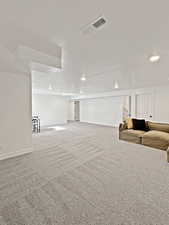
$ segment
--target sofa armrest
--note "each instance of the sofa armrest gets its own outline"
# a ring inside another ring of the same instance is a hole
[[[169,164],[169,148],[168,146],[167,153],[167,161]]]
[[[127,129],[127,125],[125,123],[121,123],[119,126],[119,132],[123,132],[122,131]]]

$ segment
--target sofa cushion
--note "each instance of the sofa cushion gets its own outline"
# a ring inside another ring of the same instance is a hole
[[[137,130],[129,129],[125,129],[127,130],[122,130],[124,131],[120,132],[120,139],[135,143],[139,143],[140,145],[141,141],[141,138],[145,132],[146,131]]]
[[[169,146],[169,133],[164,132],[155,130],[151,130],[153,131],[149,131],[145,133],[144,134],[142,138],[142,144],[148,146],[155,148],[158,148],[163,150],[167,150],[167,149]]]
[[[169,124],[161,123],[156,123],[148,121],[148,125],[150,130],[155,130],[169,133]]]
[[[145,135],[145,131],[140,130],[129,129],[122,131],[125,132],[130,135],[139,137],[143,136],[144,133]]]
[[[133,129],[133,122],[132,118],[127,118],[126,120],[127,128],[129,129]]]

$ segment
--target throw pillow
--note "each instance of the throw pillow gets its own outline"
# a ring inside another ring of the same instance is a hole
[[[140,130],[147,131],[147,128],[146,123],[144,119],[132,119],[133,123],[133,129],[136,130]]]
[[[133,129],[133,123],[132,118],[127,118],[126,120],[127,128],[129,129]]]

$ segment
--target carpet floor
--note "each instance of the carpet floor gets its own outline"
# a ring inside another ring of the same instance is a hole
[[[109,127],[78,123],[72,123],[64,126],[47,128],[42,130],[41,134],[37,134],[33,135],[33,143],[35,151],[30,154],[6,160],[0,161],[0,225],[165,225],[169,224],[169,166],[166,160],[166,152],[149,148],[144,146],[118,141],[118,136],[117,129]]]

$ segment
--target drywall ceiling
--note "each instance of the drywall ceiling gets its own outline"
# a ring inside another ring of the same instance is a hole
[[[47,90],[52,84],[52,90],[57,92],[78,93],[83,92],[87,93],[108,92],[114,89],[116,83],[118,83],[119,89],[123,89],[161,85],[168,83],[169,73],[168,63],[169,57],[169,15],[168,10],[169,6],[169,2],[165,1],[144,0],[140,1],[134,0],[123,1],[105,0],[104,1],[88,0],[83,1],[77,0],[73,0],[69,1],[65,0],[50,0],[46,1],[40,0],[18,1],[14,0],[12,1],[6,0],[1,3],[0,14],[0,24],[1,32],[0,41],[3,46],[13,53],[17,51],[20,46],[33,49],[54,58],[62,57],[62,64],[58,65],[56,62],[56,67],[62,67],[60,71],[51,70],[47,70],[42,66],[38,67],[37,65],[33,67],[33,89]],[[99,16],[104,16],[107,22],[103,27],[96,31],[85,32],[89,25]],[[160,62],[152,64],[148,60],[149,56],[155,53],[161,56]],[[80,79],[83,73],[88,79],[83,83]],[[48,61],[42,60],[38,62],[48,66]],[[3,55],[0,55],[0,65],[3,65]],[[58,45],[62,46],[62,51],[58,50]],[[55,66],[53,58],[51,66]]]

